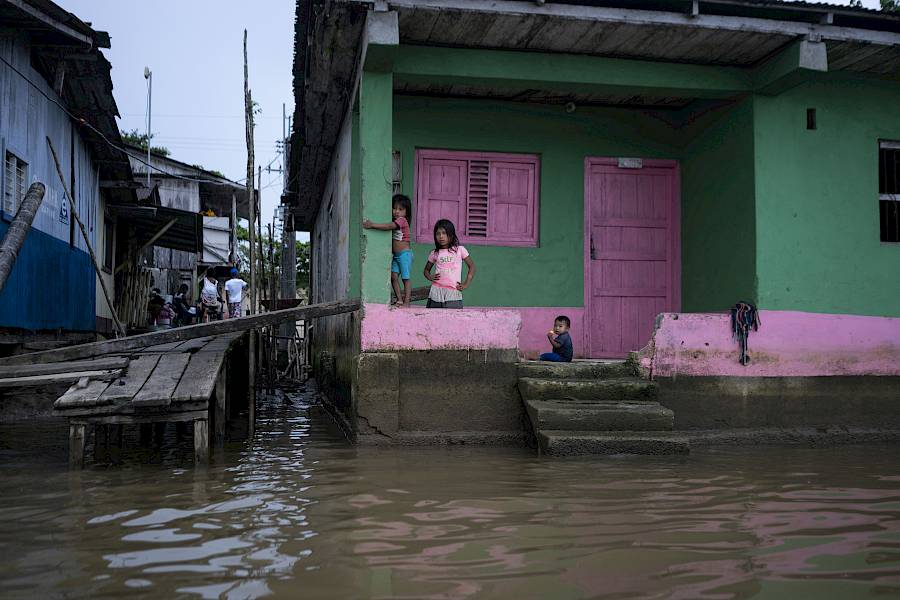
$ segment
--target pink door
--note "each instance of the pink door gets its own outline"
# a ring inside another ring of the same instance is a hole
[[[679,174],[676,161],[644,160],[642,168],[620,168],[618,159],[587,158],[585,166],[586,256],[586,341],[592,358],[620,358],[650,342],[656,316],[660,313],[680,310]]]

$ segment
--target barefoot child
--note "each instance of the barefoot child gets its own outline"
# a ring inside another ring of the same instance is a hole
[[[392,221],[388,223],[374,223],[367,219],[363,221],[363,228],[388,231],[392,231],[392,244],[391,281],[393,289],[397,299],[397,306],[408,306],[410,302],[411,288],[409,282],[413,256],[410,246],[410,235],[411,203],[409,198],[404,195],[398,194],[393,196],[392,203]],[[401,294],[400,282],[401,278],[404,286]]]
[[[424,269],[424,276],[432,282],[426,308],[463,308],[462,292],[470,285],[475,273],[475,266],[465,247],[460,245],[452,222],[446,219],[441,219],[435,224],[434,229],[435,250],[429,254],[428,261]],[[460,282],[463,262],[467,267],[467,274],[464,282]],[[434,274],[430,271],[436,266]]]
[[[552,352],[541,354],[540,360],[544,361],[559,362],[571,362],[573,355],[573,345],[569,334],[570,320],[567,316],[558,316],[555,320],[553,329],[548,332],[547,336],[553,348]]]

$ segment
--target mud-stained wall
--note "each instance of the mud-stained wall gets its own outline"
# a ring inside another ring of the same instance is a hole
[[[518,343],[522,320],[519,311],[492,309],[434,310],[419,308],[391,308],[380,304],[366,303],[360,333],[362,354],[357,358],[357,377],[354,390],[357,441],[364,443],[420,443],[453,442],[478,443],[523,443],[522,405],[517,389]]]
[[[312,303],[318,303],[348,298],[350,293],[349,258],[351,153],[353,138],[352,117],[348,116],[341,131],[312,236]],[[354,358],[359,352],[358,335],[359,327],[357,314],[351,313],[314,320],[311,335],[312,362],[319,384],[328,397],[335,411],[335,417],[352,425],[352,399],[351,390],[354,368]]]
[[[835,427],[898,428],[900,419],[900,319],[787,311],[760,311],[761,327],[749,336],[749,365],[740,365],[738,342],[732,338],[728,314],[662,314],[650,345],[642,352],[641,364],[659,384],[659,401],[675,413],[675,429]]]
[[[732,338],[729,314],[689,314],[667,313],[660,316],[652,341],[651,352],[643,357],[642,363],[652,368],[653,377],[700,376],[784,377],[847,376],[900,376],[900,318],[855,316],[789,311],[760,311],[761,329],[750,333],[748,346],[750,361],[746,366],[739,363],[740,350],[737,341]]]

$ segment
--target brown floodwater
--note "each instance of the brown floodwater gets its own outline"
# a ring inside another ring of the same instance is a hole
[[[206,469],[192,467],[190,439],[178,441],[173,430],[158,451],[126,450],[115,465],[90,463],[84,471],[67,471],[64,429],[54,422],[0,425],[0,598],[98,598],[127,596],[169,598],[560,598],[839,598],[888,597],[900,595],[900,464],[897,446],[705,449],[678,458],[614,457],[564,460],[540,458],[528,450],[454,446],[442,448],[355,448],[347,445],[303,395],[262,407],[253,442],[231,444]]]

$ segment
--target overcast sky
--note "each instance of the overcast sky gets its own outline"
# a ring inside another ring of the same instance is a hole
[[[233,0],[156,0],[152,3],[135,0],[55,0],[63,7],[111,36],[112,48],[104,51],[112,66],[113,91],[121,114],[120,129],[145,131],[147,87],[142,71],[146,65],[153,71],[152,127],[155,145],[167,146],[175,159],[220,171],[233,180],[243,180],[247,172],[244,132],[242,30],[248,29],[250,83],[253,95],[263,112],[257,116],[255,148],[258,166],[283,167],[282,158],[276,155],[275,144],[282,135],[282,103],[287,104],[287,115],[292,114],[292,63],[295,2],[291,0],[270,0],[255,3]],[[262,215],[265,223],[270,221],[282,190],[280,174],[262,172]],[[878,8],[879,0],[862,0],[865,7]]]
[[[147,65],[153,72],[152,109],[153,144],[168,147],[174,159],[220,171],[231,179],[243,181],[246,175],[246,153],[243,94],[243,30],[247,28],[250,81],[253,97],[263,112],[256,117],[255,144],[257,165],[281,168],[282,158],[276,155],[276,141],[282,137],[282,104],[286,103],[288,116],[293,112],[292,80],[294,0],[282,0],[251,3],[228,0],[155,0],[149,3],[136,0],[55,0],[59,5],[111,36],[111,48],[103,51],[112,66],[113,91],[120,112],[120,129],[145,131],[147,86],[142,72]],[[282,191],[281,174],[262,172],[262,222],[270,222]]]

